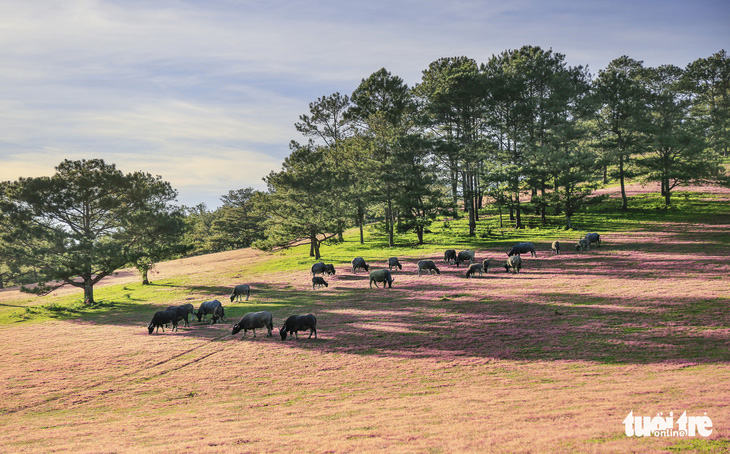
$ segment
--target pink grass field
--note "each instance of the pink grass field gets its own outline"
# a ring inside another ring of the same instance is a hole
[[[1,330],[0,452],[196,452],[207,453],[314,452],[495,453],[729,452],[730,440],[730,247],[713,245],[713,238],[730,234],[730,213],[694,224],[669,224],[645,231],[605,235],[600,248],[551,256],[548,244],[537,244],[538,257],[523,256],[523,272],[514,276],[497,267],[481,277],[464,279],[465,269],[447,265],[433,255],[442,274],[416,276],[414,263],[425,257],[400,257],[405,269],[396,272],[392,289],[369,289],[367,277],[340,266],[327,289],[313,291],[308,271],[282,272],[252,278],[253,293],[250,303],[229,303],[226,295],[211,295],[223,301],[229,314],[267,308],[279,327],[288,314],[313,312],[319,319],[319,338],[282,341],[257,329],[257,338],[229,335],[237,316],[220,325],[193,324],[174,333],[147,335],[148,319],[95,323],[76,320],[5,326]],[[711,417],[714,432],[708,437],[626,437],[622,422],[631,411],[635,416],[680,415]],[[196,263],[200,278],[196,285],[232,285],[228,282],[211,282],[217,261]],[[477,257],[502,265],[504,250],[477,250]],[[296,294],[296,308],[275,304]]]

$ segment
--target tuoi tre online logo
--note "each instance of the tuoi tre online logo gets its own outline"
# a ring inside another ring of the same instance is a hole
[[[698,434],[704,437],[708,437],[713,432],[711,419],[707,416],[687,416],[685,411],[675,422],[673,418],[674,413],[670,411],[669,416],[664,417],[662,412],[653,417],[649,416],[633,416],[633,409],[624,420],[625,430],[625,435],[638,437],[647,436],[665,437],[688,436],[694,436]]]

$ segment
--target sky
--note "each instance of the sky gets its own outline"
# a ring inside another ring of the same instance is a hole
[[[593,75],[624,54],[649,66],[673,64],[681,67],[730,47],[730,3],[726,0],[511,0],[456,0],[322,1],[308,0],[259,1],[237,0],[0,0],[0,181],[54,174],[54,168],[65,159],[103,159],[125,172],[145,171],[169,181],[179,194],[177,202],[190,207],[201,203],[214,210],[228,191],[248,187],[265,190],[264,175],[280,170],[291,140],[306,141],[293,127],[312,102],[334,93],[349,94],[369,75],[383,67],[413,87],[431,62],[443,57],[466,56],[482,63],[504,51],[532,45],[564,54],[569,66],[585,65]]]

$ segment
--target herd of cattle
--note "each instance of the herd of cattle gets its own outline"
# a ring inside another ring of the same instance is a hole
[[[156,312],[148,327],[149,334],[159,331],[161,327],[164,333],[166,325],[172,325],[172,331],[177,331],[178,322],[183,321],[185,327],[189,327],[189,314],[197,316],[199,322],[206,320],[208,315],[211,315],[211,324],[226,321],[224,308],[218,299],[202,303],[196,312],[192,304],[186,304],[178,306],[170,306],[165,310]],[[240,321],[233,326],[231,336],[243,331],[243,338],[245,338],[247,331],[252,330],[254,339],[256,336],[256,329],[267,328],[268,337],[272,337],[273,325],[273,316],[269,311],[247,312]],[[284,324],[279,331],[282,340],[294,336],[298,338],[298,331],[310,331],[309,338],[313,335],[317,339],[317,318],[311,314],[304,315],[293,315],[287,318]],[[238,295],[235,289],[231,297],[231,302]]]
[[[369,285],[372,289],[373,282],[378,288],[378,283],[382,283],[384,288],[392,288],[392,284],[395,279],[390,272],[395,268],[402,271],[402,265],[397,257],[388,258],[388,269],[381,269],[370,271],[370,267],[362,257],[357,257],[351,261],[351,270],[355,275],[360,269],[369,272]],[[454,264],[458,267],[468,262],[469,266],[466,272],[466,278],[473,277],[478,274],[488,273],[491,263],[490,258],[475,264],[475,253],[471,250],[465,250],[457,253],[453,248],[444,252],[444,260],[446,264]],[[533,257],[537,256],[533,243],[529,242],[522,242],[514,245],[507,253],[507,260],[503,265],[506,272],[519,273],[522,267],[521,254],[529,254]],[[336,275],[334,265],[318,262],[311,267],[313,289],[329,286],[323,276]],[[599,233],[589,233],[575,244],[575,250],[589,250],[592,244],[600,245],[601,241]],[[440,274],[440,270],[433,260],[422,260],[417,263],[417,272],[419,277],[424,272]],[[561,246],[559,241],[553,241],[551,248],[553,254],[560,254]]]
[[[192,304],[169,307],[165,310],[156,312],[147,328],[150,334],[170,324],[175,332],[179,321],[183,321],[185,327],[189,327],[189,315],[194,314],[200,323],[211,315],[211,324],[226,320],[223,305],[217,300],[203,302],[196,312]],[[402,271],[402,265],[397,257],[388,258],[388,269],[381,269],[370,271],[370,267],[362,257],[357,257],[351,261],[351,269],[354,275],[361,269],[369,273],[369,285],[382,283],[384,288],[391,288],[395,279],[390,272],[395,268]],[[455,264],[458,268],[461,264],[470,263],[466,273],[466,278],[488,273],[491,262],[490,258],[475,264],[475,251],[467,250],[457,252],[453,248],[444,252],[444,260],[446,264]],[[233,326],[232,336],[243,330],[243,339],[249,329],[256,338],[256,329],[266,328],[271,338],[273,328],[273,315],[267,311],[247,312],[240,321]],[[311,314],[289,316],[279,331],[282,340],[294,336],[298,338],[298,331],[310,331],[309,338],[313,335],[317,338],[317,318]],[[522,242],[514,245],[507,253],[507,259],[503,266],[507,272],[519,273],[522,267],[521,254],[529,254],[535,258],[537,254],[532,242]],[[329,286],[323,276],[336,275],[334,265],[317,262],[311,268],[313,289]],[[589,250],[592,244],[601,245],[601,239],[599,233],[589,233],[575,244],[575,250]],[[245,301],[249,300],[251,290],[248,284],[236,285],[230,296],[230,302],[239,301],[245,296]],[[418,277],[423,272],[441,274],[433,260],[420,260],[417,265]],[[552,253],[560,254],[561,246],[559,241],[554,241],[551,246]]]
[[[197,317],[198,322],[203,322],[210,315],[212,324],[226,320],[225,315],[225,310],[221,302],[217,300],[210,300],[202,303],[196,312],[192,304],[187,304],[169,307],[165,310],[156,312],[147,328],[150,335],[162,328],[163,333],[166,325],[171,325],[173,331],[177,331],[178,322],[183,321],[185,327],[189,327],[189,318],[191,314]],[[269,311],[247,312],[240,321],[233,326],[232,336],[243,330],[243,338],[250,329],[253,333],[253,337],[256,337],[256,329],[267,328],[269,338],[272,336],[273,324],[273,316]],[[304,315],[293,315],[287,318],[284,324],[279,331],[282,340],[294,336],[298,338],[298,331],[310,331],[309,338],[313,335],[317,339],[317,318],[311,314]],[[245,295],[245,301],[249,300],[251,288],[248,284],[236,285],[230,297],[231,302],[238,301]]]

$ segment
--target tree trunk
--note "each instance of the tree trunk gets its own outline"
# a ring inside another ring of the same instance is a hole
[[[310,257],[313,256],[317,261],[320,257],[320,251],[319,242],[316,235],[316,232],[312,231],[310,233]]]
[[[468,213],[469,219],[469,236],[475,236],[476,224],[475,207],[475,203],[473,187],[473,173],[468,169],[462,174],[463,182],[464,200],[465,208]]]
[[[541,198],[539,207],[540,209],[541,224],[544,226],[546,223],[546,182],[541,180],[541,186],[540,190]]]
[[[479,222],[479,210],[482,206],[482,201],[481,194],[482,190],[479,186],[479,175],[481,175],[480,165],[477,163],[477,169],[472,178],[474,179],[474,190],[473,194],[474,204],[474,221]]]
[[[420,226],[416,228],[416,231],[418,239],[418,245],[422,245],[424,243],[423,238],[424,232],[424,228],[421,226]]]
[[[392,206],[392,202],[390,196],[390,190],[388,190],[387,212],[386,215],[387,219],[388,235],[388,241],[389,247],[394,247],[394,223]]]
[[[149,268],[147,267],[141,267],[140,270],[140,272],[142,276],[142,285],[149,285],[150,283],[148,277],[148,272]]]
[[[669,184],[669,179],[667,178],[662,182],[664,189],[665,207],[669,207],[671,203],[670,189]]]
[[[310,238],[311,245],[310,252],[310,256],[314,256],[316,260],[320,260],[320,244],[317,238],[316,234],[312,234]]]
[[[93,284],[90,279],[85,279],[84,282],[84,304],[88,305],[93,304],[95,303],[93,295]]]
[[[565,192],[565,208],[566,226],[566,230],[572,229],[572,218],[573,208],[571,202],[570,193],[568,185],[566,183]]]
[[[520,198],[519,189],[519,185],[517,181],[513,185],[514,197],[515,197],[514,201],[515,223],[515,229],[522,229],[521,214]]]
[[[456,166],[454,160],[451,156],[449,159],[450,163],[450,176],[451,184],[452,200],[454,205],[458,207],[458,176],[459,174],[457,170],[454,170]],[[453,215],[456,217],[458,213],[458,208]]]
[[[625,186],[624,163],[624,158],[622,154],[619,157],[619,174],[622,203],[621,210],[626,211],[628,206],[627,202],[627,198]]]
[[[364,245],[364,225],[363,227],[364,221],[364,209],[362,205],[362,202],[358,201],[358,220],[360,235],[360,243]]]

